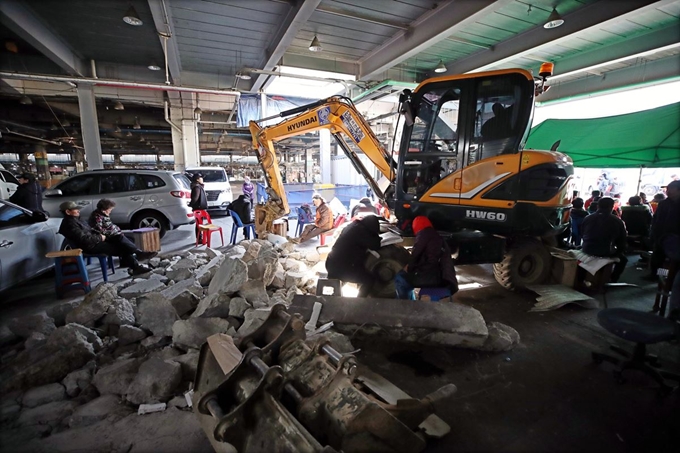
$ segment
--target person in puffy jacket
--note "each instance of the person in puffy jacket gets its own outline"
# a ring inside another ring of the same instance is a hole
[[[207,197],[203,185],[203,174],[197,173],[192,176],[191,191],[191,196],[189,204],[193,211],[205,211],[208,207]],[[198,243],[202,243],[202,236],[198,220],[195,225],[195,233]]]
[[[29,173],[25,173],[18,176],[19,185],[16,191],[9,199],[10,202],[29,210],[34,211],[45,212],[42,205],[42,189],[34,175]]]
[[[411,258],[407,266],[395,276],[395,288],[398,299],[408,299],[415,300],[414,288],[433,287],[448,287],[452,295],[458,290],[458,286],[450,249],[444,240],[434,228],[428,218],[424,216],[417,216],[412,223],[412,229],[417,238],[411,252]]]
[[[380,249],[381,243],[379,219],[376,215],[369,215],[353,222],[345,228],[337,239],[326,261],[326,267],[329,279],[338,279],[344,282],[351,282],[360,284],[359,297],[367,297],[375,283],[375,277],[367,271],[364,265],[367,253],[371,250],[375,251]]]
[[[64,215],[58,232],[65,237],[73,248],[81,248],[85,253],[96,255],[118,256],[122,267],[129,267],[134,275],[150,272],[149,268],[140,264],[137,259],[148,259],[156,254],[152,252],[143,252],[139,250],[131,242],[109,241],[107,236],[96,231],[85,222],[81,220],[79,207],[74,201],[68,201],[61,204],[59,208]]]
[[[250,178],[246,176],[244,179],[244,182],[242,186],[242,190],[243,194],[250,198],[252,200],[254,199],[255,191],[255,187],[252,183]]]
[[[331,230],[333,227],[333,215],[332,211],[321,195],[317,194],[313,194],[312,200],[316,208],[316,214],[314,223],[306,225],[305,226],[299,238],[292,239],[292,242],[297,243],[306,241],[318,236],[324,232]]]

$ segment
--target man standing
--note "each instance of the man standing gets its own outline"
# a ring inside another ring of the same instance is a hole
[[[654,255],[660,250],[669,259],[676,262],[680,262],[680,181],[675,180],[668,184],[666,191],[667,198],[659,203],[653,218],[652,229],[652,238],[655,244]],[[669,314],[679,315],[680,305],[680,272],[678,272],[673,283],[669,304],[670,309]],[[663,263],[663,260],[658,258],[653,261],[659,263]]]
[[[291,241],[298,243],[306,241],[320,235],[320,234],[333,228],[333,214],[330,208],[320,194],[313,194],[312,201],[316,208],[316,215],[314,224],[305,225],[305,227],[299,238],[296,238]]]
[[[584,204],[584,209],[589,212],[589,208],[592,203],[598,201],[602,193],[598,190],[593,190],[591,193],[591,197],[586,200]]]
[[[197,173],[192,176],[191,191],[191,196],[189,204],[193,211],[206,211],[208,206],[207,197],[203,185],[203,178],[201,173]],[[202,243],[201,234],[198,221],[196,221],[195,233],[198,243]]]
[[[583,243],[582,251],[589,255],[599,257],[611,257],[618,258],[619,262],[615,264],[611,277],[611,282],[617,282],[625,268],[628,260],[625,255],[627,232],[623,221],[618,217],[612,213],[614,206],[614,200],[609,197],[603,197],[598,202],[598,208],[596,212],[586,217],[583,222],[581,227]]]
[[[14,194],[9,199],[10,202],[32,211],[45,212],[42,206],[42,191],[41,187],[33,174],[27,173],[23,173],[17,177],[20,184]]]
[[[79,207],[74,201],[68,201],[61,204],[59,208],[64,215],[58,232],[65,237],[74,248],[81,248],[85,253],[92,254],[100,254],[119,257],[121,266],[129,267],[134,275],[142,274],[151,271],[148,267],[139,264],[137,257],[141,259],[148,259],[156,254],[152,252],[141,252],[130,242],[107,242],[107,236],[99,233],[94,230],[86,223],[80,219],[80,212]]]

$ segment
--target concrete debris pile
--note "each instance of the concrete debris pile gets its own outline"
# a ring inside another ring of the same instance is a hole
[[[311,269],[319,260],[318,254],[302,255],[282,238],[272,237],[272,242],[256,239],[218,250],[200,249],[153,258],[149,263],[152,272],[141,277],[113,283],[101,283],[85,296],[59,305],[39,314],[12,320],[0,333],[2,351],[0,374],[1,415],[0,444],[38,451],[47,443],[51,446],[67,445],[77,440],[79,449],[88,450],[87,442],[96,442],[91,451],[130,451],[132,437],[109,434],[112,426],[141,434],[134,447],[149,451],[212,451],[190,411],[185,395],[193,385],[201,345],[214,333],[245,336],[259,327],[276,303],[288,306],[295,295],[315,293],[316,279]],[[137,424],[157,432],[174,433],[170,427],[158,428],[157,423],[166,423],[185,435],[152,441]],[[140,416],[135,413],[140,405],[166,403],[167,410]]]

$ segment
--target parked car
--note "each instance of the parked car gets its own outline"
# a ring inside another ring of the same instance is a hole
[[[111,220],[120,227],[133,229],[149,227],[159,228],[161,238],[169,230],[181,225],[194,223],[193,212],[188,206],[190,198],[190,181],[181,172],[150,170],[93,170],[77,174],[65,180],[54,187],[44,192],[43,208],[53,217],[63,217],[58,206],[65,201],[75,201],[80,207],[81,217],[87,220],[101,198],[113,199],[117,207],[112,211]]]
[[[3,168],[0,171],[0,200],[8,200],[14,193],[18,187],[19,183],[15,176],[11,173]]]
[[[29,211],[5,200],[0,200],[0,292],[28,280],[52,268],[55,260],[44,257],[47,252],[59,250],[62,238],[57,234],[62,219],[49,218],[37,220]]]
[[[228,205],[233,201],[233,197],[228,176],[225,170],[220,167],[195,167],[186,170],[188,177],[191,178],[194,174],[199,173],[203,175],[203,181],[208,203],[208,210],[220,210],[226,214]]]

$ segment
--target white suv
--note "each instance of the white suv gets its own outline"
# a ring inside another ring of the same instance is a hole
[[[228,176],[225,170],[220,167],[194,167],[186,170],[190,179],[194,174],[199,173],[203,175],[203,181],[208,203],[208,210],[220,210],[226,212],[228,205],[233,201],[233,197]]]
[[[70,177],[44,193],[43,207],[53,217],[63,217],[58,206],[65,201],[74,201],[79,205],[82,219],[87,220],[101,198],[111,199],[117,204],[111,215],[112,222],[124,228],[130,227],[134,229],[148,227],[159,228],[161,238],[169,230],[181,225],[195,223],[193,212],[188,205],[190,198],[190,182],[183,173],[171,171],[145,170],[119,170],[93,170],[80,173]]]
[[[3,166],[0,170],[0,199],[7,200],[13,195],[17,188],[19,184],[18,180],[8,171],[6,171]]]

